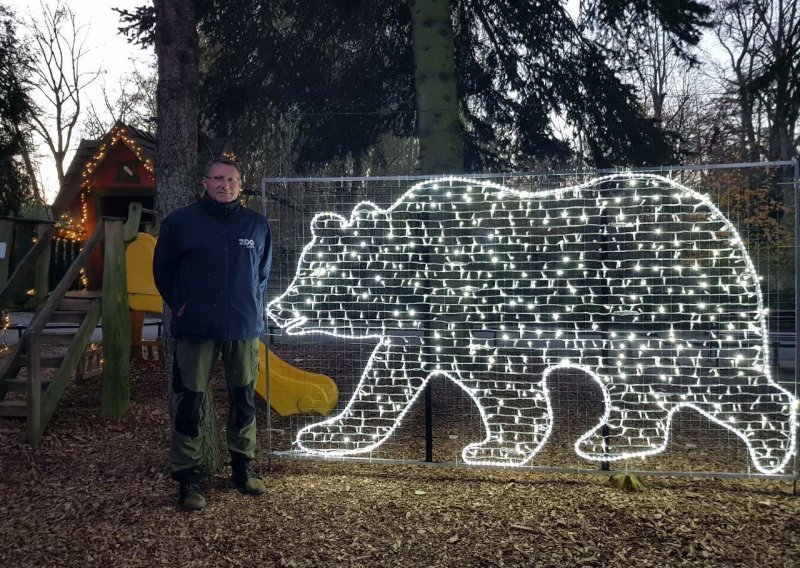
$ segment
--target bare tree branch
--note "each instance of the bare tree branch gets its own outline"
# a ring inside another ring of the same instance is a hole
[[[116,86],[117,94],[113,96],[105,83],[101,83],[102,102],[96,105],[92,101],[88,101],[87,113],[81,127],[85,135],[95,138],[103,136],[118,121],[145,130],[153,130],[156,113],[156,88],[157,78],[154,63],[143,69],[133,61],[133,70],[123,77]]]
[[[82,110],[81,95],[85,88],[97,79],[101,70],[82,71],[82,60],[86,54],[86,41],[89,29],[87,25],[78,25],[73,11],[63,1],[59,0],[53,9],[41,2],[36,16],[29,14],[28,21],[23,23],[31,37],[31,51],[33,55],[33,85],[47,104],[32,120],[30,127],[43,139],[54,159],[60,188],[63,184],[65,174],[64,161],[71,144],[74,130]]]

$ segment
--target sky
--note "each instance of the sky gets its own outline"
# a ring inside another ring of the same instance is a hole
[[[125,38],[116,32],[119,25],[118,15],[112,11],[112,7],[131,10],[137,6],[147,4],[150,0],[61,0],[76,14],[76,24],[86,26],[85,57],[80,69],[85,71],[102,70],[101,77],[86,89],[84,100],[101,99],[101,88],[104,84],[110,93],[114,93],[121,77],[132,69],[132,60],[143,63],[154,60],[153,50],[144,50],[128,43]],[[49,152],[45,146],[41,146],[37,152],[40,164],[39,178],[44,189],[47,201],[51,202],[57,193],[58,185],[54,161],[49,157]],[[0,0],[0,3],[12,9],[19,18],[23,18],[29,14],[37,15],[41,11],[38,0]],[[79,128],[83,121],[83,117],[78,120],[78,132],[73,135],[70,151],[65,161],[65,169],[68,167],[75,149],[83,136]],[[55,6],[56,0],[42,0],[43,3],[51,7]]]

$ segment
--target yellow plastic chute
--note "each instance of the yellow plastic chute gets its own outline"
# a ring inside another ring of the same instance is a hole
[[[128,244],[125,254],[126,258],[126,272],[129,306],[131,310],[147,312],[161,313],[163,309],[163,301],[155,285],[152,270],[153,257],[156,243],[156,238],[146,233],[138,233],[136,239]]]
[[[324,375],[301,370],[291,365],[267,349],[262,341],[259,346],[260,370],[259,376],[256,386],[256,391],[262,398],[267,399],[266,373],[262,371],[266,368],[266,357],[269,353],[270,390],[269,397],[272,408],[282,416],[287,416],[300,413],[316,413],[324,416],[329,414],[334,408],[338,401],[338,389],[335,383],[328,377]]]

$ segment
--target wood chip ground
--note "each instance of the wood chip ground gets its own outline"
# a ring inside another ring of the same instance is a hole
[[[229,470],[205,482],[208,507],[198,514],[176,510],[176,488],[165,467],[170,424],[165,405],[166,377],[159,363],[144,361],[132,368],[132,408],[121,421],[106,419],[99,413],[100,377],[72,384],[37,451],[17,441],[19,422],[0,420],[0,567],[265,567],[394,566],[398,567],[609,566],[800,566],[800,499],[792,495],[792,484],[778,481],[646,477],[647,490],[636,494],[612,488],[604,477],[480,469],[458,469],[266,459],[263,451],[257,462],[270,491],[259,499],[238,494],[229,482]],[[225,400],[220,380],[216,381],[217,401]],[[259,419],[265,424],[265,405],[260,402]],[[226,405],[217,404],[221,418]]]

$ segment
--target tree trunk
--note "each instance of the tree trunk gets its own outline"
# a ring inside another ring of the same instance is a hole
[[[420,142],[420,160],[422,173],[461,173],[464,168],[463,143],[463,126],[460,119],[454,56],[454,45],[449,0],[409,0],[412,28],[413,48],[415,68],[415,85],[417,116],[417,131]]]
[[[738,95],[741,124],[741,133],[740,137],[741,153],[741,159],[748,161],[754,162],[759,160],[759,152],[752,117],[753,117],[754,103],[752,94],[747,92],[747,88],[741,81],[738,86],[739,91]]]
[[[57,174],[59,191],[64,187],[65,172],[64,167],[64,162],[66,154],[66,151],[54,152],[54,160]]]
[[[33,195],[35,203],[45,203],[45,200],[37,179],[36,173],[30,154],[30,148],[27,138],[20,128],[20,124],[14,124],[15,133],[21,142],[21,154],[25,168],[25,170],[30,180],[33,191]]]
[[[195,2],[191,0],[155,0],[154,4],[156,11],[155,50],[158,58],[156,179],[157,183],[156,209],[163,219],[175,209],[193,203],[196,198],[196,181],[198,125],[199,55]],[[203,404],[203,420],[200,432],[204,449],[202,466],[206,474],[217,474],[224,466],[210,388]],[[176,343],[170,334],[171,314],[165,306],[164,336],[167,371],[171,376]],[[175,400],[170,400],[170,413],[174,420]]]
[[[768,160],[791,160],[796,159],[794,152],[794,138],[792,125],[785,120],[773,123],[770,135],[769,150]],[[789,208],[786,215],[782,216],[785,224],[793,230],[795,212],[792,206],[794,202],[794,172],[792,166],[783,166],[778,169],[775,187],[772,191],[772,197],[780,201]],[[780,115],[776,112],[776,116],[785,116],[789,113]]]

